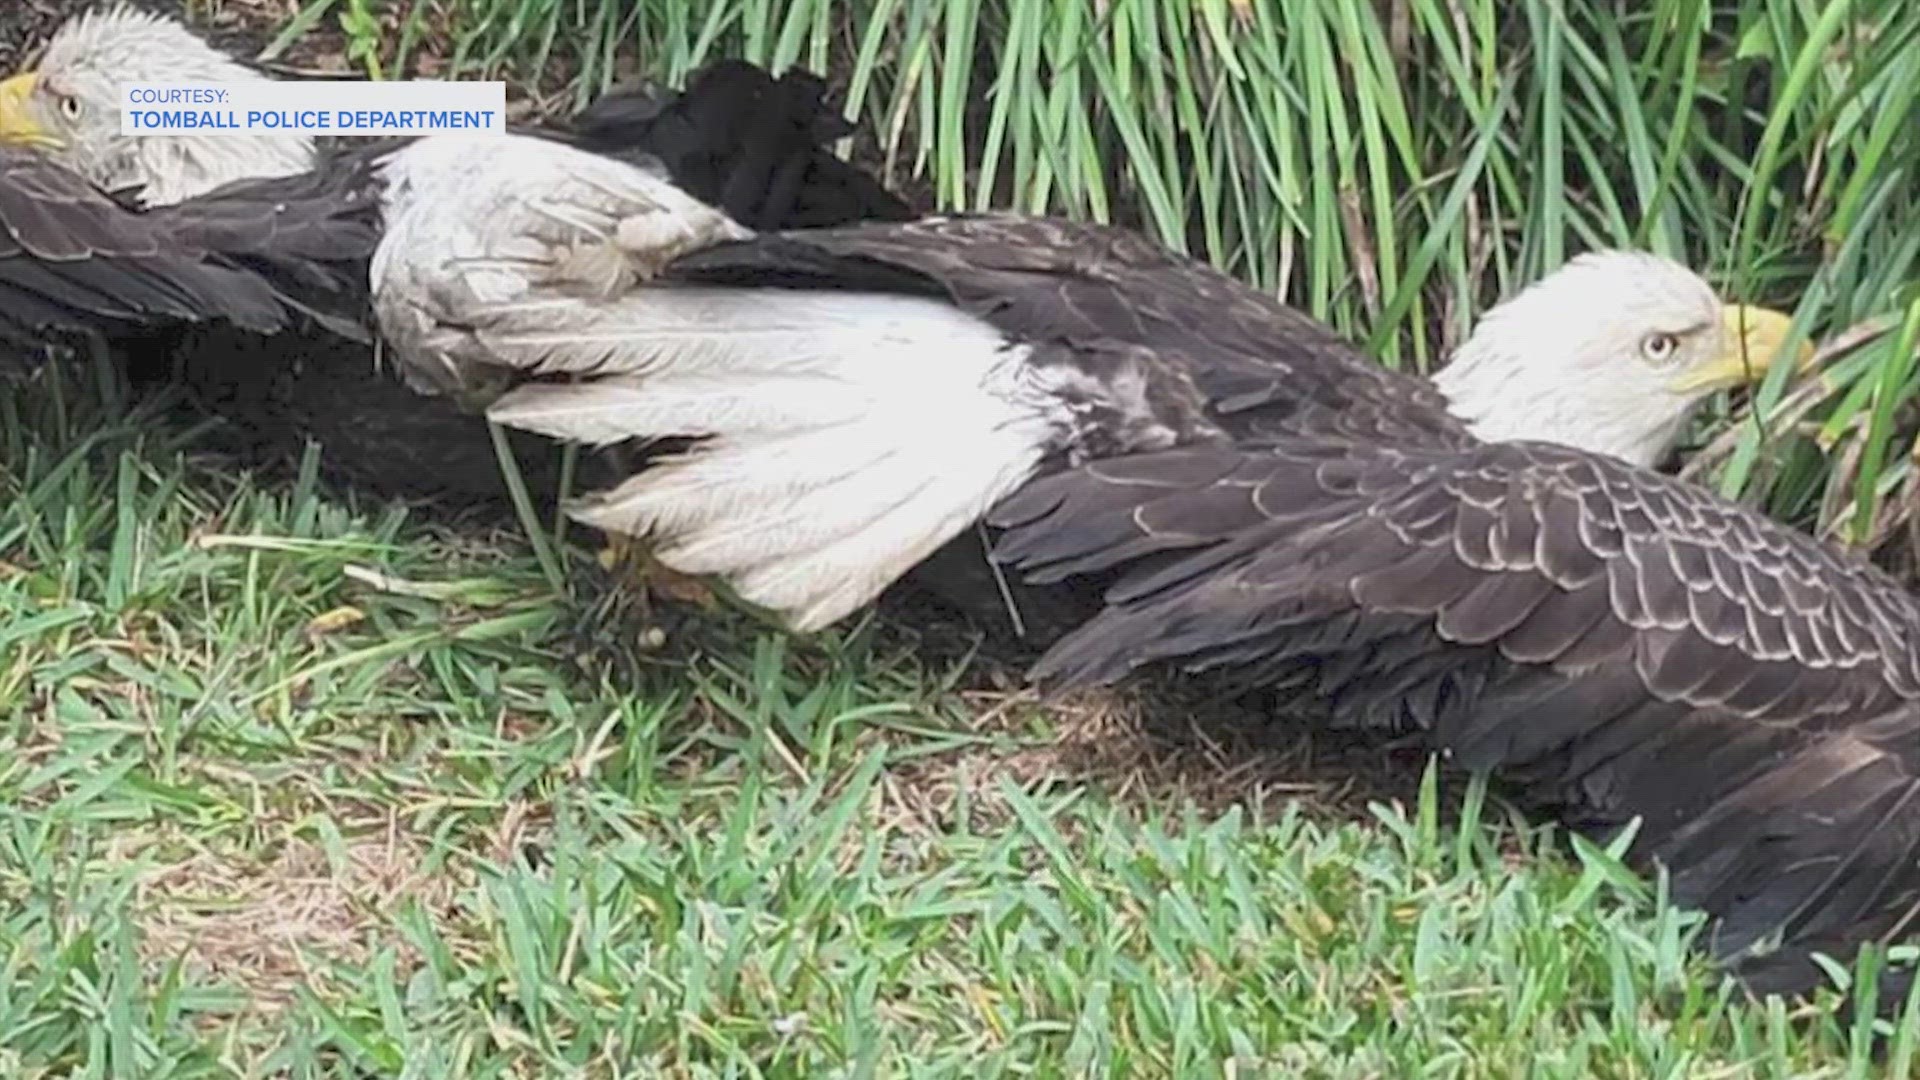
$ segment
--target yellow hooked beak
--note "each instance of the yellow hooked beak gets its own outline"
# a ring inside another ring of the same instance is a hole
[[[59,140],[33,120],[28,103],[37,85],[37,73],[28,72],[0,81],[0,142],[36,147],[59,146]]]
[[[1771,309],[1736,304],[1722,306],[1722,317],[1726,349],[1720,356],[1683,374],[1670,385],[1679,393],[1701,393],[1759,382],[1778,359],[1792,322],[1791,316]],[[1795,371],[1807,371],[1816,355],[1811,342],[1801,342],[1795,361]]]

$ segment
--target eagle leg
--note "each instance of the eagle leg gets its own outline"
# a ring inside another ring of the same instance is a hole
[[[659,617],[671,609],[691,607],[709,615],[719,611],[720,603],[712,588],[698,577],[680,573],[658,561],[643,543],[622,535],[607,534],[605,547],[597,554],[601,565],[635,604],[648,629],[645,637],[648,644],[655,647],[664,642],[666,634]]]

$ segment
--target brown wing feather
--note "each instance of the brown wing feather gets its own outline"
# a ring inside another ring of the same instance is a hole
[[[229,317],[268,329],[277,329],[284,317],[266,285],[227,268],[206,265],[202,252],[175,250],[162,223],[131,211],[86,184],[81,178],[28,151],[0,149],[0,278],[0,331],[18,341],[33,341],[46,331]]]
[[[1300,440],[1265,449],[1209,448],[1107,461],[1040,479],[996,509],[992,522],[1008,528],[998,555],[1032,575],[1056,575],[1061,560],[1097,567],[1126,561],[1125,551],[1148,544],[1202,552],[1185,563],[1122,581],[1107,625],[1087,628],[1108,655],[1071,667],[1077,679],[1117,675],[1114,658],[1137,647],[1140,660],[1170,660],[1153,641],[1109,637],[1113,624],[1141,613],[1205,612],[1199,589],[1257,607],[1270,591],[1337,576],[1345,583],[1352,606],[1435,617],[1444,636],[1491,643],[1590,606],[1589,597],[1604,591],[1609,619],[1633,631],[1605,654],[1571,653],[1580,641],[1566,634],[1557,653],[1541,655],[1547,637],[1528,632],[1528,657],[1574,670],[1612,658],[1631,659],[1650,693],[1700,706],[1725,705],[1755,717],[1823,715],[1920,695],[1920,659],[1912,632],[1920,625],[1920,605],[1885,573],[1695,486],[1601,456],[1544,444],[1495,444],[1452,452]],[[1701,664],[1721,658],[1747,664],[1792,663],[1805,690],[1777,700],[1739,692],[1722,701],[1696,675]],[[1554,588],[1531,619],[1517,619],[1511,586],[1469,602],[1457,594],[1491,576],[1524,576]],[[1404,579],[1398,567],[1439,557],[1461,589]],[[1209,665],[1213,650],[1193,647],[1180,661]],[[1051,663],[1067,674],[1072,645],[1064,642]]]
[[[362,266],[376,239],[373,207],[344,185],[352,180],[333,173],[237,184],[173,207],[141,213],[119,203],[69,171],[30,151],[0,148],[0,332],[18,341],[34,341],[48,330],[127,329],[221,320],[259,333],[281,330],[295,312],[309,311],[296,294],[316,288],[343,300],[346,310],[357,310]],[[350,319],[335,328],[351,333]]]
[[[381,226],[373,149],[362,147],[329,154],[306,173],[233,182],[201,196],[148,212],[179,243],[246,264],[292,289],[315,289],[328,293],[365,292],[366,264],[378,243]]]
[[[1466,446],[1470,438],[1430,383],[1382,368],[1330,328],[1231,277],[1126,230],[1051,218],[987,214],[891,222],[868,222],[841,228],[771,235],[696,252],[673,265],[672,276],[687,281],[908,292],[947,297],[1017,339],[1058,345],[1055,362],[1086,366],[1094,377],[1106,377],[1105,357],[1145,355],[1166,396],[1189,394],[1223,437],[1247,446],[1306,432],[1321,432],[1405,445]]]
[[[1563,447],[1512,443],[1449,451],[1303,441],[1257,450],[1202,449],[1102,463],[1038,480],[995,511],[999,558],[1035,579],[1091,570],[1119,575],[1103,612],[1057,644],[1035,670],[1049,681],[1108,681],[1147,663],[1234,671],[1254,681],[1300,671],[1338,722],[1423,730],[1467,767],[1493,769],[1582,825],[1611,828],[1643,818],[1636,850],[1672,868],[1677,897],[1716,915],[1715,949],[1766,989],[1804,989],[1819,978],[1806,952],[1846,950],[1904,927],[1920,898],[1920,604],[1880,570],[1684,482]]]

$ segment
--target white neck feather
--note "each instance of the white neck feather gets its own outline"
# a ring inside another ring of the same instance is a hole
[[[1718,299],[1704,281],[1681,265],[1646,252],[1604,251],[1580,256],[1487,312],[1451,362],[1432,378],[1452,409],[1477,437],[1490,441],[1544,441],[1607,454],[1645,468],[1658,465],[1670,453],[1701,395],[1673,389],[1678,371],[1716,355],[1720,344]],[[1674,344],[1669,359],[1646,360],[1642,349],[1651,336],[1667,336]]]
[[[312,167],[313,139],[295,134],[232,136],[202,135],[122,136],[116,90],[121,81],[220,83],[268,82],[270,78],[221,54],[175,20],[122,5],[88,13],[65,24],[49,42],[38,69],[49,89],[82,98],[92,106],[87,125],[62,155],[63,162],[109,190],[140,184],[142,201],[149,205],[172,204],[237,180],[293,175]]]
[[[1691,413],[1691,403],[1682,403],[1653,387],[1653,393],[1628,376],[1581,378],[1575,369],[1539,362],[1539,358],[1498,353],[1498,343],[1470,340],[1432,380],[1448,399],[1451,411],[1466,423],[1475,436],[1486,441],[1531,441],[1550,442],[1614,456],[1641,467],[1654,467],[1664,460],[1675,445]]]

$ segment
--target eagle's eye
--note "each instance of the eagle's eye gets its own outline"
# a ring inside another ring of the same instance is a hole
[[[1641,344],[1642,353],[1650,362],[1661,363],[1671,358],[1677,348],[1678,342],[1674,335],[1663,333],[1653,333],[1644,338]]]
[[[78,120],[82,112],[82,104],[76,96],[62,96],[58,102],[59,111],[64,117],[70,120]]]

